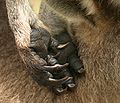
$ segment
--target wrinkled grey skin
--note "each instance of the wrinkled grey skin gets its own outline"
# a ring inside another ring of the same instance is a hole
[[[72,76],[76,74],[74,73],[80,73],[84,72],[82,61],[79,59],[77,49],[75,45],[73,43],[72,39],[68,33],[67,31],[63,30],[60,32],[59,33],[59,29],[65,28],[64,27],[63,25],[65,24],[62,19],[61,17],[59,21],[59,18],[55,18],[57,17],[53,14],[51,13],[55,13],[50,11],[45,7],[47,7],[45,3],[42,3],[41,9],[39,9],[44,11],[44,14],[40,14],[43,15],[46,13],[47,13],[47,16],[45,16],[45,20],[43,20],[44,24],[46,19],[47,20],[49,17],[49,20],[47,22],[47,25],[50,29],[51,37],[48,31],[42,28],[38,30],[37,29],[33,29],[31,35],[30,40],[31,40],[30,44],[30,48],[38,55],[48,61],[48,65],[54,65],[58,63],[63,65],[67,63],[69,63],[69,66],[66,68],[64,65],[65,70],[64,68],[62,72],[61,70],[57,72],[55,71],[54,73],[53,70],[51,75],[57,79],[61,79],[59,78],[67,76],[69,77],[72,77],[69,81],[60,85],[61,86],[56,86],[52,88],[56,89],[54,88],[57,87],[57,91],[61,92],[66,91],[67,85],[70,89],[71,88],[75,87],[75,81],[72,79],[76,79]],[[60,47],[59,44],[67,45],[65,47],[61,48],[59,48]],[[59,55],[55,58],[54,59],[52,55],[55,55],[57,54]],[[57,35],[53,32],[55,31],[57,34]],[[55,53],[51,53],[51,51],[53,52]],[[51,26],[51,24],[52,24],[54,25]],[[58,29],[57,31],[54,30]],[[42,18],[39,19],[42,20]],[[59,87],[59,91],[58,88],[58,87]],[[50,25],[49,24],[50,21]],[[61,25],[62,23],[62,27]],[[37,81],[39,81],[38,79]],[[52,20],[54,21],[51,21]],[[43,45],[44,44],[46,45]],[[57,47],[58,45],[58,48]],[[56,69],[57,71],[57,68]],[[64,85],[66,86],[63,86]]]
[[[69,66],[67,68],[64,66],[61,68],[65,68],[67,69],[57,71],[57,68],[53,68],[55,69],[50,71],[50,66],[48,69],[50,75],[50,72],[52,72],[51,76],[57,79],[59,79],[66,76],[71,77],[73,76],[75,72],[83,73],[82,72],[84,71],[80,69],[83,68],[82,62],[80,61],[78,56],[77,55],[77,50],[74,44],[71,42],[72,40],[67,32],[61,34],[53,38],[50,37],[49,33],[42,28],[40,29],[33,29],[31,33],[30,39],[31,41],[30,48],[31,48],[33,53],[38,55],[48,61],[48,65],[54,66],[58,63],[64,65],[65,63],[69,63]],[[56,93],[58,92],[62,93],[60,92],[66,91],[67,87],[71,88],[75,87],[75,81],[71,78],[70,80],[63,83],[63,86],[62,84],[57,86],[53,86],[52,88]],[[57,44],[58,46],[60,42],[60,44],[65,44],[66,46],[62,48],[57,49]],[[38,80],[33,77],[39,84],[43,81],[39,80]],[[43,46],[44,43],[46,47]],[[47,49],[44,49],[45,47]],[[57,54],[56,55],[56,56],[53,55]],[[44,79],[43,82],[45,82]],[[50,84],[48,85],[53,85],[51,84]],[[42,36],[41,34],[42,31]],[[72,72],[69,71],[71,70]]]

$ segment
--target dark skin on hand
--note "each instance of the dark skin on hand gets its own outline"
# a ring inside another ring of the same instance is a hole
[[[76,46],[72,43],[72,39],[70,37],[67,32],[61,33],[60,35],[52,37],[50,35],[45,29],[41,28],[42,29],[32,29],[31,35],[30,38],[30,47],[34,56],[37,55],[38,55],[45,60],[46,60],[47,64],[47,66],[44,66],[45,68],[42,73],[38,73],[38,77],[35,75],[31,76],[39,83],[37,84],[41,84],[47,86],[51,89],[56,93],[61,93],[67,90],[67,88],[73,88],[75,87],[75,83],[74,79],[75,79],[73,75],[75,73],[80,73],[84,72],[83,66],[82,62],[77,55],[77,51]],[[45,79],[39,79],[40,77]]]

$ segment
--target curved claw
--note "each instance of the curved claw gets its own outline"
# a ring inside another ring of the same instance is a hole
[[[84,68],[80,68],[78,71],[79,74],[80,72],[80,74],[86,71],[85,70]]]
[[[76,86],[74,82],[73,81],[72,82],[73,78],[72,76],[71,78],[62,85],[63,84],[59,85],[57,86],[59,87],[53,87],[53,91],[57,94],[60,94],[66,91],[67,91],[68,88],[72,89],[73,88]],[[63,87],[63,85],[64,85],[64,86]],[[66,86],[65,87],[65,85],[66,85]]]
[[[49,78],[48,79],[47,81],[48,81],[50,86],[58,87],[56,86],[61,85],[72,79],[72,77],[69,77],[67,76],[61,79],[57,79]]]
[[[74,88],[75,86],[75,84],[73,83],[69,84],[68,85],[69,88]]]
[[[69,43],[68,41],[67,43],[58,45],[57,48],[58,49],[62,49],[66,47]]]
[[[64,68],[66,67],[70,64],[66,63],[62,65],[58,64],[53,65],[55,66],[44,66],[45,70],[50,72],[57,71],[62,69],[66,69]]]
[[[73,78],[64,84],[66,85],[66,86],[70,88],[74,88],[76,85],[73,79]]]
[[[61,93],[67,90],[65,87],[65,89],[61,88],[56,88],[56,91],[59,93]]]
[[[60,94],[66,91],[67,91],[67,87],[65,88],[64,89],[61,85],[61,87],[57,87],[53,88],[53,90],[56,94]]]

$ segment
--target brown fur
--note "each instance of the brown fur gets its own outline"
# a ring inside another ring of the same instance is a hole
[[[86,71],[86,76],[82,78],[77,81],[78,85],[74,92],[69,92],[60,96],[56,96],[48,91],[46,88],[38,86],[29,76],[26,70],[25,66],[20,57],[16,48],[16,45],[14,37],[10,27],[9,28],[7,13],[6,4],[5,0],[1,0],[0,5],[1,12],[0,13],[0,68],[0,103],[119,103],[120,99],[120,64],[120,42],[119,38],[120,28],[120,21],[114,22],[116,21],[109,21],[108,19],[104,18],[97,19],[96,27],[92,27],[85,22],[80,23],[72,25],[74,35],[80,39],[76,40],[79,42],[80,53],[81,53],[84,63]],[[27,27],[27,25],[25,31],[29,33],[29,26]],[[19,30],[23,30],[24,27]],[[8,0],[7,3],[10,1],[12,0]],[[27,35],[26,37],[29,39]]]
[[[61,15],[66,16],[66,20],[68,20],[69,31],[73,32],[72,33],[72,36],[77,43],[76,45],[77,45],[79,49],[79,53],[83,61],[86,71],[86,77],[83,79],[79,81],[77,91],[83,103],[119,103],[120,93],[120,89],[119,87],[120,83],[118,82],[120,78],[119,70],[120,64],[119,52],[120,48],[120,43],[119,39],[120,31],[120,19],[118,15],[120,14],[119,9],[119,5],[117,8],[114,4],[110,4],[110,1],[101,0],[97,1],[91,0],[91,2],[95,4],[93,4],[95,11],[88,14],[84,11],[80,13],[84,13],[78,17],[74,17],[76,16],[76,12],[71,12],[65,5],[67,5],[64,0],[60,0],[61,3],[57,3],[57,1],[47,0],[45,1],[51,2],[50,5],[57,10],[56,13]],[[50,10],[54,10],[48,7],[49,11],[50,12],[44,13],[46,8],[44,6],[43,8],[44,12],[42,11],[40,18],[51,26],[49,19],[44,18],[47,16],[51,17],[51,13]],[[83,2],[79,6],[83,7],[82,4],[87,7],[89,5],[84,5],[86,4],[84,0],[79,0]],[[57,17],[60,17],[52,14],[57,22]],[[75,6],[74,3],[69,2],[71,6]],[[92,8],[87,8],[89,12],[90,10]],[[79,10],[76,7],[75,11]],[[64,8],[60,8],[60,7],[64,6]],[[86,15],[86,18],[84,18],[84,15]],[[63,5],[62,4],[61,6],[62,2],[64,2]],[[56,7],[54,3],[56,3]],[[58,20],[60,23],[59,19]],[[92,20],[93,22],[90,21]]]

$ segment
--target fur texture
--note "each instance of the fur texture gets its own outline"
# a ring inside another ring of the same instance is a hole
[[[84,65],[87,73],[86,72],[86,77],[81,80],[78,81],[78,85],[77,92],[78,92],[80,97],[79,97],[82,102],[79,101],[78,103],[119,103],[120,91],[119,85],[120,73],[119,75],[120,60],[119,56],[120,44],[119,38],[120,34],[120,18],[118,15],[120,14],[119,10],[119,6],[115,6],[114,3],[109,0],[108,1],[104,0],[89,0],[90,4],[93,3],[94,11],[93,13],[89,13],[89,15],[87,15],[86,11],[91,11],[91,9],[86,2],[88,2],[83,0],[75,1],[78,5],[75,5],[75,3],[72,3],[73,1],[55,0],[54,1],[50,0],[46,0],[49,5],[51,5],[52,6],[46,10],[50,12],[44,13],[45,11],[41,13],[41,18],[44,18],[43,21],[51,26],[49,19],[46,20],[45,16],[52,17],[51,14],[50,10],[51,11],[55,12],[59,15],[58,16],[54,15],[55,20],[57,21],[56,17],[57,18],[62,15],[65,16],[68,24],[69,30],[72,34],[72,36],[75,42],[79,49],[79,54],[80,54],[83,61],[84,61]],[[86,6],[86,8],[84,11],[78,12],[78,9],[81,9]],[[79,17],[75,17],[77,12],[77,14],[81,13],[80,14]],[[73,7],[73,9],[69,10],[69,6]],[[71,10],[77,11],[75,12],[71,12]],[[71,20],[71,16],[75,18]],[[55,9],[51,9],[51,7],[54,8]],[[51,24],[55,24],[55,22],[53,23]],[[59,18],[58,21],[60,22]],[[44,9],[46,9],[45,6]]]
[[[13,33],[9,25],[7,13],[7,9],[10,16],[11,14],[7,8],[6,10],[6,3],[10,3],[11,0],[7,0],[7,2],[5,0],[1,0],[0,5],[1,10],[0,17],[0,55],[0,103],[119,103],[120,99],[120,44],[120,22],[119,18],[113,19],[111,20],[107,13],[107,19],[105,15],[100,15],[99,12],[97,14],[98,16],[94,18],[96,25],[95,27],[87,24],[89,24],[86,20],[71,25],[73,33],[78,43],[78,46],[80,49],[79,53],[82,55],[82,59],[83,59],[86,71],[86,75],[82,78],[77,81],[78,85],[78,86],[73,92],[69,92],[60,96],[57,96],[51,93],[43,87],[38,86],[29,76],[27,73],[25,66],[20,57],[16,48],[18,45],[16,47],[15,39],[13,35]],[[19,29],[26,32],[29,32],[29,26],[25,26],[26,29],[22,28]],[[29,41],[29,36],[25,36],[28,37],[24,40],[28,39]],[[11,4],[7,5],[7,7],[12,5]],[[13,0],[14,4],[16,2]],[[26,47],[25,44],[24,47]]]

